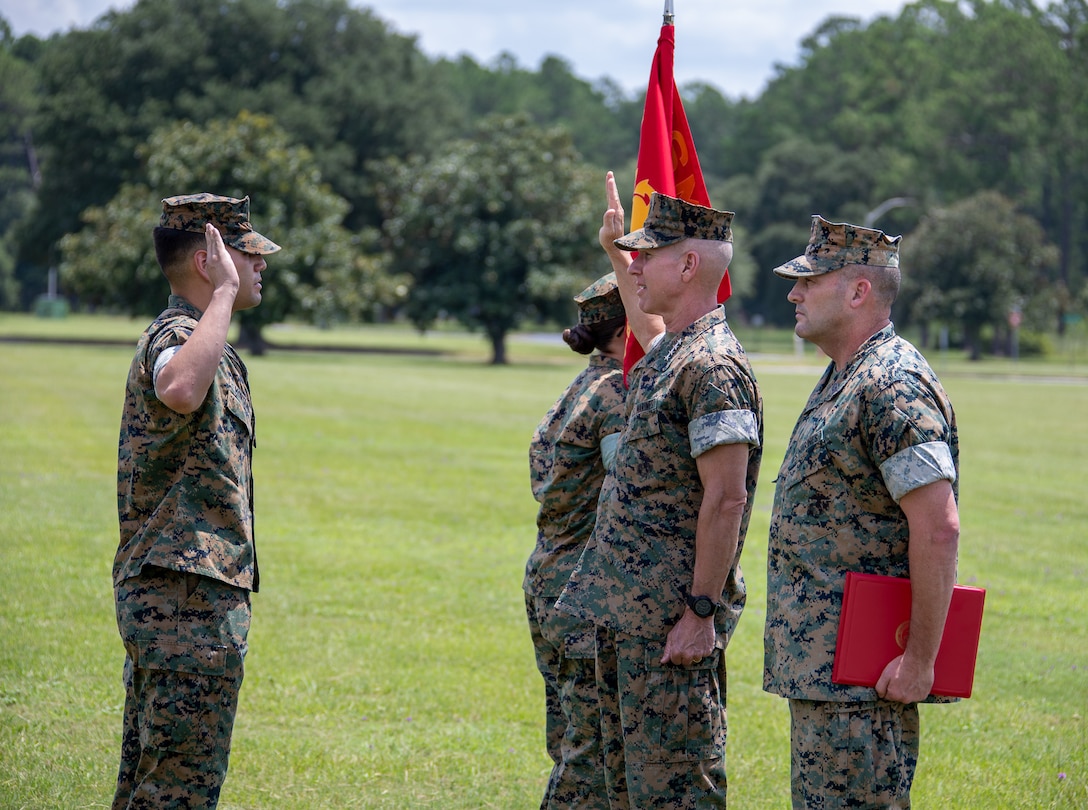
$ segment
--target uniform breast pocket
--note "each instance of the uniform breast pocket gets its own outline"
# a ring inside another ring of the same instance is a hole
[[[825,443],[819,439],[810,442],[796,452],[789,454],[782,467],[776,480],[778,486],[789,489],[811,482],[825,472],[832,462],[831,454]]]
[[[626,438],[631,442],[652,439],[661,433],[661,414],[656,408],[644,408],[635,412],[631,417]]]
[[[616,475],[632,481],[641,481],[654,480],[662,475],[661,460],[668,455],[667,441],[663,431],[665,418],[656,410],[646,409],[633,415],[629,422],[627,431],[621,442],[620,451],[623,455],[616,459]]]
[[[780,472],[776,485],[780,491],[776,497],[780,504],[779,521],[789,526],[790,545],[794,548],[814,543],[832,533],[840,520],[837,511],[842,505],[843,495],[830,451],[822,441],[812,441],[797,452],[790,454]]]
[[[239,392],[232,388],[227,388],[224,397],[225,407],[228,413],[239,425],[242,430],[248,435],[252,433],[252,410],[247,401],[243,398]]]

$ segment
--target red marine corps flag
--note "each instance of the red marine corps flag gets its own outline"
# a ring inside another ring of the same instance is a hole
[[[647,215],[651,193],[655,191],[699,205],[710,206],[710,201],[680,96],[674,80],[674,49],[673,0],[666,0],[663,21],[650,73],[641,128],[635,184],[631,209],[631,232],[641,227]],[[628,330],[623,368],[625,382],[629,369],[645,354],[633,334]],[[718,300],[723,303],[731,293],[728,271],[719,289]]]

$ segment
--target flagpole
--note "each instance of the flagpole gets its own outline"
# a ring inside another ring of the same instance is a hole
[[[673,0],[665,0],[663,18],[663,25],[673,25],[674,21]]]

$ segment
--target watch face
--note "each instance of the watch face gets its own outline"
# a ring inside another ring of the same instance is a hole
[[[713,601],[707,597],[701,596],[693,599],[691,603],[692,609],[695,614],[701,618],[706,618],[713,614],[715,610],[715,605]]]

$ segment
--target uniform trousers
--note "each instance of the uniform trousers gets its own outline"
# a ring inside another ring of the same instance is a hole
[[[905,810],[910,807],[910,791],[918,759],[920,735],[918,704],[904,704],[882,700],[859,702],[828,702],[791,699],[791,791],[794,810],[838,810],[842,809]]]
[[[595,625],[556,609],[554,604],[558,596],[535,596],[526,594],[526,609],[538,667],[545,683],[546,745],[553,764],[540,810],[608,810],[602,753],[600,716],[595,675]]]
[[[115,587],[115,603],[118,627],[126,653],[124,668],[125,701],[121,756],[113,810],[208,810],[216,807],[227,770],[251,616],[249,591],[210,578],[148,566],[138,576],[127,579]]]
[[[727,728],[725,654],[719,643],[710,656],[687,667],[660,663],[665,639],[650,640],[616,632],[603,626],[597,626],[597,681],[601,712],[608,794],[612,810],[663,808],[671,810],[707,810],[726,807],[727,786],[725,753]]]

